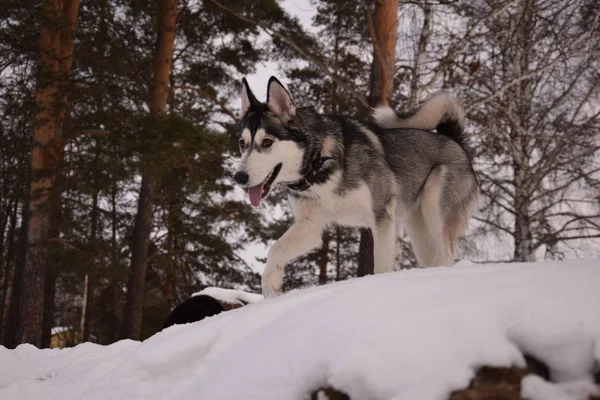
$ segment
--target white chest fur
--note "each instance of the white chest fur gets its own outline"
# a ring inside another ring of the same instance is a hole
[[[306,197],[300,198],[291,198],[291,204],[296,219],[300,219],[305,218],[319,223],[328,224],[335,223],[346,226],[352,226],[371,227],[373,223],[373,218],[371,194],[367,185],[363,183],[355,189],[349,190],[339,193],[337,190],[340,177],[338,172],[325,184],[312,186],[309,191],[305,192]]]

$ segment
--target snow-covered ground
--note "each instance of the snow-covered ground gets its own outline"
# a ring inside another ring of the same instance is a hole
[[[466,387],[479,366],[524,366],[524,354],[532,355],[549,366],[553,379],[560,383],[551,385],[537,377],[525,378],[522,390],[530,399],[582,399],[595,388],[591,383],[591,374],[600,363],[600,260],[528,264],[460,266],[390,273],[291,292],[278,298],[268,299],[191,324],[171,327],[143,342],[123,341],[105,347],[88,343],[66,350],[40,350],[25,344],[12,351],[0,347],[0,399],[33,399],[56,400],[79,399],[233,399],[303,399],[318,387],[333,386],[349,394],[352,399],[405,399],[409,400],[446,399],[452,391]]]
[[[208,287],[201,291],[196,293],[192,294],[192,296],[201,295],[205,295],[210,296],[222,302],[232,304],[252,304],[263,300],[263,295],[259,294],[251,293],[239,290],[226,289],[213,287]]]

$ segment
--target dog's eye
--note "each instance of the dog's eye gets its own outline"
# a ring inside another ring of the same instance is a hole
[[[271,146],[273,143],[274,142],[270,139],[264,139],[262,142],[262,146],[263,148],[267,148]]]
[[[239,142],[240,149],[241,147],[242,149],[245,147],[245,143],[244,139],[240,139]]]

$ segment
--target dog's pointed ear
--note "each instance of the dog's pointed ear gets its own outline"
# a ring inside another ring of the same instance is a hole
[[[241,98],[241,112],[240,116],[242,116],[252,107],[254,107],[260,104],[252,92],[246,79],[244,78],[242,79]]]
[[[285,123],[286,122],[295,115],[296,109],[293,101],[288,91],[283,86],[278,79],[273,76],[269,80],[267,94],[267,104],[271,111],[281,120]]]

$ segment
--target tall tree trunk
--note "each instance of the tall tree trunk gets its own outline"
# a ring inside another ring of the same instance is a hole
[[[90,222],[90,245],[91,255],[88,261],[87,270],[84,279],[84,287],[80,325],[80,330],[82,337],[82,342],[89,342],[90,332],[91,308],[94,295],[94,290],[95,270],[96,262],[99,256],[99,251],[97,243],[98,222],[99,212],[98,204],[99,200],[99,186],[98,179],[94,179],[92,198],[92,206]],[[99,152],[95,153],[95,170],[98,171]]]
[[[118,189],[116,179],[114,175],[112,177],[113,181],[111,187],[111,260],[112,268],[116,268],[119,263],[119,249],[117,243],[118,224],[117,203],[117,193]],[[121,308],[121,291],[119,283],[117,279],[111,276],[109,292],[111,293],[111,302],[107,305],[110,312],[114,315],[118,315]],[[110,340],[116,340],[119,336],[119,328],[122,324],[122,322],[119,318],[115,318],[111,331],[112,336]]]
[[[513,87],[513,94],[510,99],[509,108],[510,115],[516,117],[511,119],[511,139],[516,150],[513,154],[514,185],[515,195],[514,257],[515,261],[535,261],[535,256],[531,228],[530,208],[531,203],[527,177],[530,176],[530,161],[529,130],[530,108],[532,96],[532,79],[522,79],[529,70],[532,43],[530,39],[535,26],[536,4],[535,0],[524,0],[518,3],[519,22],[516,27],[515,33],[516,47],[516,54],[513,65],[513,79],[521,79],[519,83]]]
[[[19,228],[19,233],[18,244],[16,252],[14,272],[9,305],[6,320],[5,331],[3,339],[4,346],[8,348],[14,348],[20,343],[18,335],[18,328],[20,307],[20,303],[23,297],[24,285],[24,269],[21,267],[24,266],[27,249],[27,230],[29,214],[27,206],[29,202],[29,192],[26,192],[26,197],[22,206],[21,224]]]
[[[148,251],[152,226],[153,207],[156,193],[157,178],[153,170],[149,167],[143,174],[133,234],[131,265],[131,273],[127,287],[127,295],[123,322],[122,337],[137,340],[141,338],[143,308]],[[168,97],[168,88],[174,48],[177,8],[177,0],[162,0],[159,17],[158,40],[154,63],[154,76],[152,96],[150,107],[151,115],[156,117],[164,112]]]
[[[169,209],[168,214],[166,246],[165,250],[167,254],[167,259],[165,263],[165,281],[163,290],[163,294],[166,307],[169,309],[173,306],[175,281],[176,259],[174,253],[178,250],[176,234],[180,225],[181,213],[181,206],[180,199],[182,195],[181,190],[181,183],[177,181],[173,183],[174,187],[170,190]]]
[[[336,226],[336,275],[335,280],[340,282],[341,278],[341,258],[340,254],[341,240],[341,228],[338,226]]]
[[[145,284],[147,265],[148,251],[152,226],[153,206],[156,191],[157,179],[150,171],[143,176],[141,185],[137,212],[134,226],[133,237],[131,263],[131,271],[127,285],[127,291],[122,331],[121,338],[129,338],[135,340],[140,340],[141,335]]]
[[[112,268],[116,268],[119,263],[119,248],[117,243],[118,227],[117,199],[118,191],[118,186],[116,173],[113,173],[111,177],[111,228],[111,260]],[[119,316],[121,309],[121,289],[118,280],[114,277],[110,277],[110,285],[107,291],[110,294],[106,296],[110,299],[107,303],[108,310],[112,315]],[[120,328],[122,325],[122,320],[117,317],[111,320],[111,325],[109,341],[116,341],[120,335]],[[113,142],[113,154],[118,154],[118,145]],[[116,165],[117,160],[114,161]]]
[[[48,243],[52,208],[51,195],[54,188],[57,170],[62,160],[62,125],[67,108],[66,99],[66,88],[72,63],[74,36],[79,6],[79,0],[48,0],[43,3],[43,15],[40,31],[40,49],[36,82],[36,101],[37,111],[34,117],[33,130],[34,143],[31,158],[31,176],[28,211],[26,252],[23,264],[16,266],[20,271],[18,277],[22,280],[18,297],[18,312],[12,344],[31,343],[38,346],[42,346],[42,329],[44,309],[44,297],[47,271]]]
[[[89,341],[90,333],[90,314],[93,295],[92,293],[93,287],[91,280],[92,278],[90,272],[85,274],[84,281],[84,289],[83,293],[81,314],[80,323],[81,341],[85,342]]]
[[[174,233],[172,227],[169,227],[169,231],[167,233],[166,248],[167,256],[167,260],[165,264],[165,281],[163,291],[164,300],[166,305],[167,309],[171,309],[173,304],[174,290]]]
[[[1,194],[0,201],[0,203],[4,203],[2,209],[0,209],[0,281],[4,283],[5,277],[5,273],[8,263],[5,262],[6,251],[5,249],[12,238],[10,231],[10,223],[9,223],[13,208],[19,203],[14,197],[10,199],[5,204],[1,199],[9,199],[8,193],[8,189]]]
[[[374,16],[368,15],[369,29],[373,45],[373,61],[371,66],[370,91],[368,98],[369,105],[373,107],[379,104],[388,105],[392,95],[395,71],[397,32],[398,6],[398,0],[376,0]],[[363,227],[360,234],[360,239],[357,276],[363,276],[374,273],[373,237],[371,230]]]
[[[51,331],[54,324],[55,305],[56,283],[59,274],[60,252],[63,250],[57,240],[53,241],[51,239],[59,239],[61,224],[61,195],[64,178],[62,161],[57,167],[55,181],[50,197],[50,208],[51,206],[48,234],[48,239],[52,242],[48,244],[47,273],[44,288],[44,304],[42,328],[42,340],[41,347],[46,348],[50,347],[51,337]],[[56,152],[62,160],[64,147],[61,140],[59,145],[57,145]]]
[[[369,105],[372,107],[379,104],[388,105],[392,95],[394,87],[394,82],[396,55],[398,8],[398,0],[376,0],[373,16],[369,15],[369,29],[373,45],[373,60],[371,68],[370,91],[368,98]]]
[[[78,17],[79,5],[79,0],[63,0],[61,22],[64,26],[59,32],[59,67],[57,100],[59,105],[55,110],[57,114],[57,128],[56,139],[51,147],[56,160],[54,182],[50,196],[50,216],[48,232],[48,240],[59,239],[61,226],[61,199],[64,176],[64,147],[66,134],[65,127],[70,120],[69,113],[70,76],[72,67],[75,38],[75,31]],[[53,246],[48,249],[47,270],[44,286],[44,306],[42,328],[42,341],[41,346],[45,348],[50,347],[51,337],[51,330],[54,324],[56,283],[59,271],[58,244],[56,240]]]
[[[18,239],[14,236],[17,235],[17,228],[18,202],[15,202],[11,211],[8,234],[7,247],[6,253],[4,259],[4,275],[2,285],[2,297],[0,305],[0,343],[3,342],[5,330],[5,319],[4,317],[7,313],[8,308],[10,304],[11,283],[13,276],[14,265],[15,263],[14,256],[15,246]]]
[[[329,232],[323,232],[322,237],[322,241],[323,243],[320,251],[319,260],[319,284],[326,284],[328,279],[327,274],[328,257],[330,240],[330,236]]]
[[[360,231],[359,252],[358,257],[358,261],[357,276],[360,277],[375,273],[374,272],[374,244],[372,232],[369,228],[362,228]]]
[[[426,49],[430,39],[432,16],[432,6],[429,2],[422,5],[423,15],[423,23],[415,56],[413,67],[413,73],[411,78],[410,87],[409,101],[406,108],[409,110],[413,110],[416,108],[419,96],[419,90],[420,78],[422,71],[422,67],[425,56]]]

